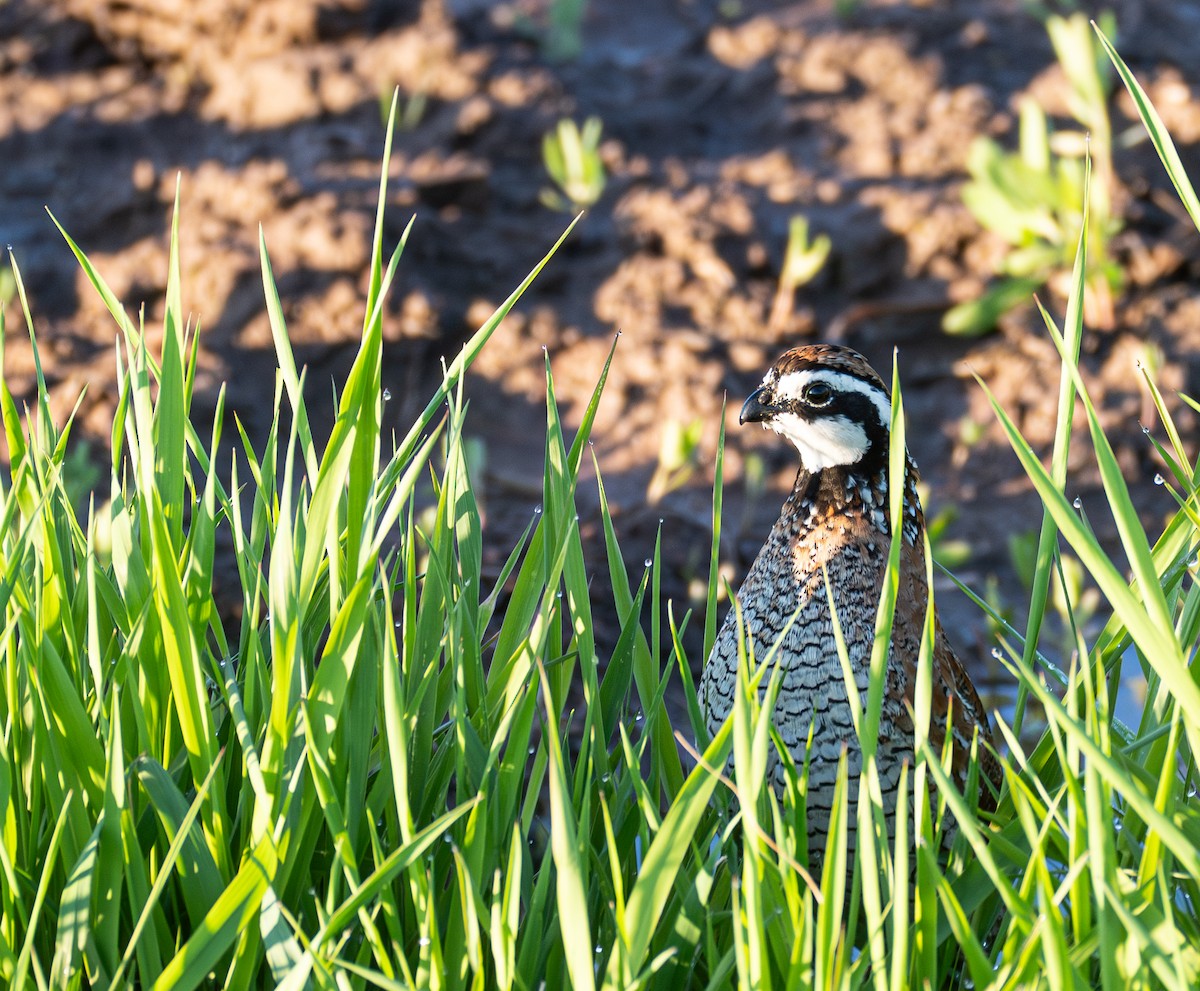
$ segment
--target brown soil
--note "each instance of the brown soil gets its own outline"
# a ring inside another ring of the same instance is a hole
[[[794,456],[760,432],[737,430],[736,409],[776,353],[801,339],[840,339],[862,350],[885,374],[898,347],[914,452],[931,486],[931,510],[954,505],[960,515],[949,533],[972,547],[961,577],[980,588],[991,574],[1021,615],[1006,539],[1038,525],[1038,507],[971,374],[982,376],[1040,452],[1052,437],[1058,363],[1038,319],[1026,311],[983,340],[957,341],[939,332],[941,312],[985,286],[1001,247],[960,204],[966,148],[979,133],[1013,143],[1016,97],[1032,91],[1054,115],[1066,113],[1066,86],[1041,27],[1016,0],[945,3],[865,2],[843,19],[828,0],[592,0],[578,59],[551,63],[536,40],[548,3],[475,0],[210,0],[0,0],[0,241],[12,244],[32,300],[57,413],[64,417],[85,384],[82,430],[103,443],[114,405],[113,326],[42,209],[48,206],[131,310],[145,306],[148,325],[162,312],[170,206],[179,182],[185,304],[204,325],[199,404],[211,409],[219,382],[229,381],[229,404],[259,437],[268,425],[274,365],[257,258],[258,225],[265,231],[294,341],[319,407],[355,355],[383,137],[380,103],[397,86],[412,116],[392,155],[388,242],[417,214],[387,321],[388,416],[400,426],[425,402],[438,365],[522,278],[567,223],[541,204],[540,136],[562,116],[602,118],[607,191],[481,358],[470,380],[472,422],[488,453],[484,485],[490,547],[501,554],[530,519],[540,483],[544,345],[570,421],[586,401],[615,332],[622,332],[594,439],[628,560],[640,570],[662,521],[666,592],[683,602],[707,561],[712,464],[721,407],[728,396],[727,576],[736,581],[760,542],[794,473]],[[1171,511],[1141,422],[1153,422],[1134,367],[1154,347],[1163,391],[1200,392],[1200,304],[1190,286],[1197,273],[1195,236],[1148,144],[1120,141],[1118,197],[1128,224],[1116,252],[1132,279],[1113,330],[1088,334],[1086,374],[1147,521]],[[1171,0],[1118,3],[1121,49],[1171,127],[1195,176],[1200,138],[1199,7]],[[832,259],[782,325],[767,322],[791,216],[799,212],[833,239]],[[654,505],[646,497],[666,421],[705,422],[700,470]],[[982,679],[996,674],[978,611],[950,589],[941,601],[949,632]],[[1069,494],[1080,494],[1099,532],[1110,532],[1086,445],[1078,444]],[[21,321],[10,316],[6,375],[15,392],[30,393],[34,372]],[[748,498],[741,471],[749,451],[764,459],[770,491]],[[1113,97],[1114,132],[1132,139],[1139,133],[1129,100]],[[584,524],[595,538],[595,487],[583,486]]]

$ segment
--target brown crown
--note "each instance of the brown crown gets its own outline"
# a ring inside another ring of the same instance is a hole
[[[773,369],[779,376],[816,367],[831,369],[844,372],[878,387],[886,394],[891,394],[880,376],[860,353],[846,346],[831,344],[811,344],[795,347],[785,352],[774,362]]]

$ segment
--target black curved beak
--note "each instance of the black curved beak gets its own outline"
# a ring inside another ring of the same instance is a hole
[[[762,397],[766,388],[761,386],[746,399],[739,415],[739,424],[743,425],[748,422],[763,422],[770,418],[777,410],[774,406],[762,402]]]

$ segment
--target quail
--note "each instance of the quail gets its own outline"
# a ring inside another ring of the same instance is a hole
[[[891,540],[889,499],[890,393],[881,378],[860,354],[842,345],[805,345],[782,354],[742,407],[739,423],[760,423],[792,442],[800,453],[800,469],[782,511],[736,595],[740,607],[729,611],[708,658],[699,689],[709,730],[715,733],[732,709],[739,659],[739,610],[746,637],[759,664],[782,636],[775,662],[783,669],[773,720],[798,769],[808,765],[807,811],[811,865],[823,860],[840,754],[846,751],[853,804],[863,760],[830,613],[826,574],[855,682],[865,706],[876,616]],[[894,616],[876,755],[890,833],[902,764],[914,761],[914,736],[911,709],[928,598],[924,550],[924,519],[916,488],[917,470],[907,451],[899,590]],[[991,735],[987,715],[972,682],[935,618],[930,743],[939,754],[949,731],[952,738],[952,769],[960,787],[966,782],[973,737],[979,736],[980,780],[998,790],[1000,773],[995,754],[982,745]],[[784,770],[772,747],[769,775],[776,789],[783,789]],[[994,808],[994,792],[983,782],[980,806]]]

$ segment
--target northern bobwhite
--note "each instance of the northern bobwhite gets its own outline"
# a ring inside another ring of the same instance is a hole
[[[801,463],[791,494],[737,594],[746,633],[753,641],[755,657],[760,664],[793,618],[778,652],[783,675],[773,719],[798,768],[804,768],[810,724],[813,730],[809,764],[807,805],[810,851],[815,864],[823,857],[839,756],[846,749],[853,809],[862,758],[836,644],[822,568],[826,568],[855,681],[865,705],[875,622],[890,543],[888,484],[890,397],[883,380],[858,352],[837,345],[806,345],[785,352],[741,408],[739,423],[756,422],[775,431],[797,446]],[[928,598],[924,551],[924,519],[916,489],[917,469],[908,457],[902,525],[901,572],[878,741],[877,762],[890,825],[902,763],[913,760],[913,724],[909,713]],[[991,737],[989,721],[973,684],[938,623],[934,634],[931,745],[940,753],[948,726],[953,735],[953,769],[960,785],[965,783],[973,737],[978,731],[982,776],[999,788],[999,762],[981,743]],[[732,708],[739,652],[737,611],[731,608],[709,655],[699,690],[710,731],[716,732]],[[784,770],[772,751],[771,778],[782,789]],[[995,807],[986,783],[979,798],[983,807]]]

